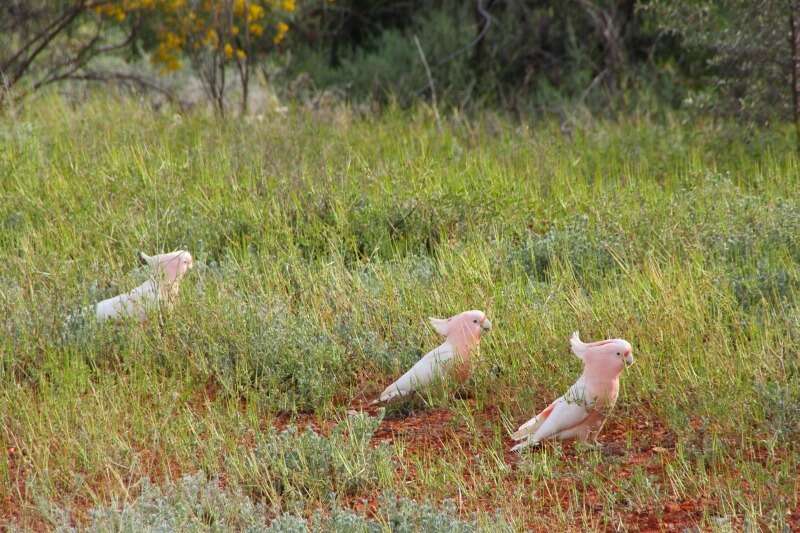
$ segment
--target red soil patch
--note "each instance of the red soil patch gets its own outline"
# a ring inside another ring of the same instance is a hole
[[[9,485],[5,487],[3,496],[0,500],[0,527],[5,521],[31,531],[48,531],[50,528],[46,522],[40,518],[35,521],[27,520],[20,522],[23,518],[21,502],[27,500],[27,480],[29,468],[26,463],[24,450],[14,446],[10,446],[1,452],[5,453],[10,481]]]
[[[700,500],[689,500],[677,503],[667,503],[663,509],[663,514],[659,517],[651,510],[631,513],[626,516],[625,524],[634,531],[649,532],[672,531],[684,531],[700,523],[707,502]]]
[[[15,498],[11,495],[24,496],[26,492],[26,477],[24,462],[21,457],[22,451],[15,447],[8,447],[5,451],[8,470],[10,481],[10,485],[0,502],[0,515],[5,520],[13,521],[18,520],[20,515],[18,505],[15,505]]]
[[[401,441],[414,457],[438,457],[446,449],[459,449],[467,459],[463,478],[477,484],[482,483],[475,467],[478,450],[473,447],[477,436],[463,424],[458,423],[453,413],[445,409],[433,409],[413,413],[406,417],[384,420],[372,438],[375,444]],[[676,438],[659,420],[638,418],[634,420],[611,419],[600,436],[603,454],[618,458],[613,474],[621,478],[630,477],[638,467],[650,474],[665,480],[664,460],[673,457]],[[705,499],[695,499],[668,503],[657,508],[631,512],[624,515],[625,525],[632,530],[645,531],[681,531],[701,523],[704,510],[714,503]],[[491,406],[474,415],[479,441],[492,438],[493,428],[501,424],[499,408]],[[507,477],[497,489],[512,494],[521,486],[530,487],[530,480],[520,472]],[[570,492],[574,484],[566,479],[558,483],[563,485],[548,495],[548,499],[559,501],[564,509],[569,506]],[[472,498],[472,503],[459,506],[466,516],[475,511],[493,512],[497,502]],[[505,437],[504,462],[515,470],[523,456],[508,450],[514,444],[510,437]],[[601,511],[600,497],[592,487],[582,487],[584,501],[597,511]],[[560,444],[565,461],[584,461],[572,442],[565,442]],[[376,502],[369,500],[353,502],[353,510],[369,514],[375,512]],[[413,464],[407,464],[397,472],[407,484],[417,477]],[[534,524],[528,524],[530,528],[537,529]],[[534,450],[525,453],[538,453]]]
[[[457,437],[455,430],[452,426],[453,413],[445,409],[436,409],[417,413],[406,418],[392,419],[385,419],[381,424],[373,436],[373,443],[389,443],[400,439],[410,448],[416,450],[423,449],[440,449],[446,441]]]

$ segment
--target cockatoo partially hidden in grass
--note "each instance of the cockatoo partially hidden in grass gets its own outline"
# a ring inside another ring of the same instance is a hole
[[[371,403],[386,402],[399,397],[405,396],[427,385],[439,377],[444,376],[445,372],[451,371],[455,373],[457,378],[463,381],[471,375],[470,357],[474,349],[479,346],[481,334],[491,329],[491,322],[482,311],[473,310],[464,312],[447,319],[429,318],[434,329],[445,338],[444,343],[427,354],[402,376],[382,392],[379,398]]]
[[[151,267],[152,271],[151,278],[141,285],[126,293],[102,301],[95,305],[95,315],[98,320],[116,319],[127,317],[132,317],[143,321],[146,317],[147,310],[159,305],[169,305],[177,294],[180,282],[185,273],[193,267],[193,258],[188,251],[180,250],[174,252],[149,256],[143,253],[139,253],[140,260]]]
[[[576,438],[585,442],[592,433],[596,439],[600,432],[609,412],[617,400],[619,389],[619,376],[625,366],[633,364],[632,346],[624,339],[612,339],[590,343],[581,342],[577,330],[570,339],[572,351],[584,364],[583,374],[569,389],[566,394],[553,402],[536,416],[521,426],[511,437],[516,441],[523,441],[513,447],[512,451],[536,444],[545,439],[552,438],[563,439]]]

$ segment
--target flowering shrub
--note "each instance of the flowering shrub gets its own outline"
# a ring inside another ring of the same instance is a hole
[[[289,30],[288,20],[296,10],[295,0],[115,0],[95,5],[94,12],[104,20],[139,28],[140,41],[151,53],[151,61],[167,73],[180,69],[186,58],[201,77],[209,94],[220,112],[224,112],[224,94],[228,85],[225,80],[227,67],[235,67],[242,89],[242,112],[247,110],[247,91],[254,58],[274,51],[281,46]]]
[[[286,19],[296,10],[295,0],[117,0],[97,5],[94,9],[98,15],[123,23],[130,17],[145,18],[156,36],[154,53],[151,60],[165,71],[172,71],[181,68],[181,55],[193,56],[201,49],[218,53],[226,60],[242,61],[252,54],[266,51],[284,40],[289,29]]]

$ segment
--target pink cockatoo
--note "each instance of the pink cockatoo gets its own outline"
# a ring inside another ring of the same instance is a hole
[[[95,315],[98,320],[116,319],[127,317],[133,317],[141,321],[146,318],[147,310],[160,305],[169,306],[178,293],[180,281],[186,272],[193,267],[193,259],[189,251],[179,250],[174,252],[149,256],[140,252],[139,257],[141,261],[151,267],[152,271],[150,279],[129,292],[101,301],[95,305]]]
[[[400,378],[382,392],[379,398],[373,401],[372,404],[389,401],[395,398],[405,396],[416,390],[429,384],[435,379],[444,375],[446,371],[454,371],[458,379],[465,380],[471,373],[470,357],[475,348],[479,346],[481,334],[491,329],[491,322],[481,310],[465,311],[448,319],[429,318],[434,329],[446,339],[443,344],[428,353]]]
[[[575,438],[586,442],[592,433],[596,441],[609,412],[615,404],[619,393],[619,377],[624,367],[633,364],[632,346],[624,339],[612,339],[589,343],[582,343],[576,330],[570,340],[572,351],[584,364],[583,374],[569,389],[567,393],[553,402],[536,416],[521,426],[511,437],[516,441],[523,441],[513,447],[512,451],[518,450],[530,445],[535,445],[545,439],[551,438],[564,439]]]

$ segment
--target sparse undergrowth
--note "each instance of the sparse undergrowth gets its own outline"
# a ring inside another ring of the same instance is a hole
[[[206,116],[149,111],[133,102],[96,97],[77,108],[49,96],[20,116],[0,119],[0,372],[0,525],[19,528],[182,529],[465,531],[484,528],[579,530],[656,528],[771,529],[797,526],[800,416],[800,310],[800,181],[790,137],[779,130],[763,131],[765,153],[715,127],[636,117],[619,123],[590,123],[566,136],[553,124],[515,125],[488,114],[473,119],[451,114],[440,132],[425,110],[356,118],[347,108],[266,116],[223,126]],[[562,393],[580,371],[565,342],[575,328],[588,340],[619,335],[632,341],[638,361],[623,377],[621,399],[598,449],[555,444],[520,456],[508,454],[508,431]],[[464,390],[446,389],[388,409],[386,417],[353,414],[438,341],[424,318],[482,307],[496,326],[483,341],[475,375]],[[135,264],[135,251],[154,252],[188,248],[197,258],[171,314],[140,324],[65,319],[82,305],[134,287],[144,275]]]
[[[141,493],[135,500],[119,505],[95,508],[90,511],[90,520],[84,529],[88,531],[154,532],[159,531],[240,531],[274,533],[300,533],[312,531],[331,533],[378,533],[388,529],[401,533],[424,531],[435,533],[466,533],[480,531],[503,532],[511,529],[501,518],[495,517],[483,523],[473,520],[460,520],[452,500],[444,503],[443,510],[407,499],[398,499],[389,494],[383,494],[377,511],[371,519],[335,505],[327,514],[317,512],[309,518],[285,512],[269,520],[264,508],[240,492],[226,489],[215,479],[208,480],[203,473],[183,476],[175,482],[169,481],[163,487],[155,486],[146,479],[141,480]],[[64,533],[78,530],[66,522],[57,525],[56,529]],[[55,510],[55,515],[66,519],[69,513]]]

